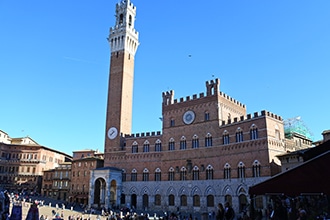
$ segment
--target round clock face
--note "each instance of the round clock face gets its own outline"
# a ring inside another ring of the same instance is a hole
[[[112,140],[112,139],[116,138],[117,134],[118,136],[118,131],[116,127],[111,127],[108,131],[107,133],[108,137],[108,138]]]
[[[190,111],[185,112],[183,116],[183,122],[186,124],[190,124],[194,121],[195,117],[195,113],[193,111],[189,110]]]

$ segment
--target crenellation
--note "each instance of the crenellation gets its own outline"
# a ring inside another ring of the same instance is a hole
[[[151,132],[144,132],[131,134],[127,134],[126,133],[125,138],[137,138],[148,137],[159,136],[161,135],[161,131],[153,131]]]
[[[220,82],[219,80],[212,80],[206,82],[207,91],[208,92],[204,93],[203,92],[199,93],[199,97],[196,93],[191,96],[181,97],[178,99],[174,99],[174,92],[173,90],[165,92],[164,91],[162,95],[163,97],[163,105],[169,105],[173,104],[182,103],[189,101],[196,100],[209,96],[212,96],[217,95],[223,97],[228,100],[232,103],[240,107],[245,109],[247,107],[246,106],[237,100],[222,92],[218,90],[218,89]]]
[[[206,81],[206,92],[207,96],[215,95],[218,94],[219,91],[220,81],[217,77],[217,79],[209,81]]]
[[[252,119],[252,115],[251,114],[247,114],[246,117],[246,119],[244,115],[243,115],[239,117],[235,117],[232,119],[223,120],[220,122],[220,126],[229,125],[233,123],[242,122],[247,121],[245,120],[250,120]],[[282,117],[267,111],[264,110],[260,112],[260,115],[259,112],[255,112],[253,113],[253,117],[254,119],[263,116],[261,117],[268,116],[278,120],[282,121]]]
[[[173,104],[174,96],[174,90],[169,90],[171,91],[164,92],[162,93],[163,101],[163,105],[168,105]]]

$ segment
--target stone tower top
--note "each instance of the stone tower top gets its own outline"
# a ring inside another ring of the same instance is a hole
[[[116,8],[116,22],[115,26],[110,28],[110,31],[108,40],[111,48],[111,53],[120,51],[125,50],[134,56],[136,52],[137,48],[139,44],[138,39],[138,32],[135,30],[134,25],[136,13],[136,7],[128,0],[124,0],[119,3],[117,3]]]

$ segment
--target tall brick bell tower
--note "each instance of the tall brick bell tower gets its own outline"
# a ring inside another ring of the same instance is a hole
[[[126,134],[131,134],[132,120],[133,85],[134,75],[134,62],[135,54],[139,44],[138,39],[138,33],[134,28],[134,24],[136,13],[136,8],[129,0],[125,0],[116,4],[116,23],[114,27],[110,28],[110,32],[108,40],[110,45],[111,51],[110,65],[109,78],[108,97],[106,119],[106,132],[104,153],[105,155],[104,166],[108,166],[111,154],[119,153],[123,150],[124,144],[124,140],[123,136]]]

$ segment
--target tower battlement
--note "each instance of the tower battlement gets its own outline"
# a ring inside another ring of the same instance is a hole
[[[220,88],[220,82],[219,78],[214,80],[206,81],[206,93],[199,93],[199,95],[195,94],[191,96],[182,97],[178,99],[174,99],[174,90],[167,91],[162,93],[163,100],[163,104],[164,106],[168,106],[174,104],[189,102],[189,101],[196,100],[203,98],[217,95],[222,97],[234,104],[240,107],[245,108],[247,107],[245,105],[226,94],[220,91],[219,86]]]
[[[221,126],[229,125],[235,123],[242,122],[253,119],[261,117],[263,117],[267,116],[273,118],[277,120],[283,121],[282,117],[271,112],[264,110],[260,111],[262,112],[255,112],[252,114],[248,114],[245,116],[236,117],[232,119],[224,120],[222,121]]]
[[[136,12],[136,8],[129,0],[125,0],[117,3],[116,8],[116,22],[115,26],[110,28],[109,35],[107,39],[110,45],[112,52],[117,52],[123,50],[125,50],[134,55],[135,55],[137,48],[139,44],[138,39],[139,35],[137,31],[135,30],[134,25]]]
[[[159,136],[161,135],[161,131],[153,131],[151,132],[144,132],[132,134],[127,134],[126,133],[125,138],[132,138],[147,137]]]

